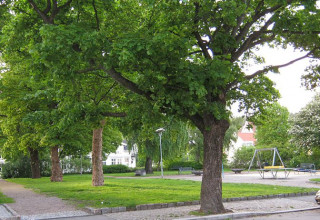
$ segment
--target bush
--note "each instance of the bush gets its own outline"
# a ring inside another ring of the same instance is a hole
[[[125,173],[133,171],[128,167],[129,166],[119,164],[117,165],[104,165],[103,168],[103,172],[106,173]]]
[[[255,147],[253,146],[244,146],[238,149],[237,149],[233,157],[233,162],[230,164],[231,168],[248,168],[252,159],[255,149]]]
[[[14,161],[6,161],[6,163],[2,165],[2,173],[1,177],[4,179],[11,178],[30,178],[32,177],[30,161],[30,158],[26,156],[23,156],[18,159]],[[41,176],[50,176],[51,172],[51,166],[48,161],[40,160],[40,168]]]
[[[195,169],[195,170],[199,170],[203,169],[203,165],[197,162],[193,161],[173,161],[168,164],[168,170],[171,170],[178,167],[191,167]]]

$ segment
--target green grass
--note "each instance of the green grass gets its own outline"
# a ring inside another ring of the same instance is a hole
[[[18,179],[9,179],[9,181],[21,184],[36,191],[59,197],[63,199],[75,202],[81,207],[85,206],[98,207],[115,207],[120,206],[133,207],[140,204],[177,202],[199,200],[200,198],[200,192],[201,182],[195,181],[165,179],[125,178],[105,178],[105,186],[97,187],[91,187],[91,175],[69,175],[64,177],[64,181],[59,183],[54,183],[50,182],[49,178],[33,179],[28,179],[24,178]],[[293,187],[288,187],[252,184],[237,184],[225,183],[223,186],[223,197],[225,198],[274,194],[314,191],[316,189]]]
[[[316,178],[314,179],[310,179],[310,181],[319,182],[320,182],[320,178]]]
[[[0,204],[9,203],[14,203],[14,200],[13,199],[6,196],[2,193],[0,191]]]

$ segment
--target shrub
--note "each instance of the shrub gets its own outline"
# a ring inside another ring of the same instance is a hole
[[[233,162],[230,164],[231,168],[248,168],[250,164],[252,158],[255,150],[255,147],[253,146],[244,146],[238,149],[237,149],[233,157]]]
[[[23,156],[18,159],[14,161],[6,161],[6,163],[2,165],[2,172],[1,177],[5,179],[10,178],[31,178],[32,174],[31,171],[30,158],[26,156]],[[51,163],[47,161],[43,160],[40,160],[40,168],[41,176],[50,176],[51,172]]]
[[[133,171],[128,167],[129,166],[119,164],[117,165],[104,165],[103,168],[103,172],[106,173],[125,173]]]
[[[199,170],[203,169],[203,165],[200,163],[193,161],[173,161],[168,164],[168,170],[171,170],[178,167],[191,167],[195,169],[195,170]]]

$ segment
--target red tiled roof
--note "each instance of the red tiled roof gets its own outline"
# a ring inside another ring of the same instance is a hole
[[[251,141],[255,142],[256,140],[254,137],[254,133],[246,133],[238,132],[238,137],[239,137],[244,141]]]

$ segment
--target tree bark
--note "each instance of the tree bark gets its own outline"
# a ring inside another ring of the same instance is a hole
[[[41,178],[40,165],[39,157],[39,153],[38,150],[28,147],[28,149],[30,156],[31,162],[30,160],[31,167],[32,177],[33,179],[40,178]]]
[[[102,139],[103,127],[105,124],[105,120],[102,120],[101,123],[101,127],[93,130],[92,147],[92,186],[103,186],[104,184],[103,168],[102,161]]]
[[[145,166],[146,174],[153,174],[152,161],[152,157],[150,156],[146,156],[146,161]]]
[[[211,121],[211,125],[204,127],[202,131],[204,138],[204,155],[203,174],[201,192],[200,211],[206,213],[210,213],[214,214],[226,212],[222,202],[222,165],[223,143],[224,137],[229,125],[228,121],[224,120],[216,120],[212,118],[204,118],[205,124],[208,125]]]
[[[52,164],[51,173],[52,171],[51,176],[50,178],[51,182],[62,182],[63,178],[62,170],[60,166],[60,163],[58,151],[58,146],[56,146],[51,148],[51,160]]]

